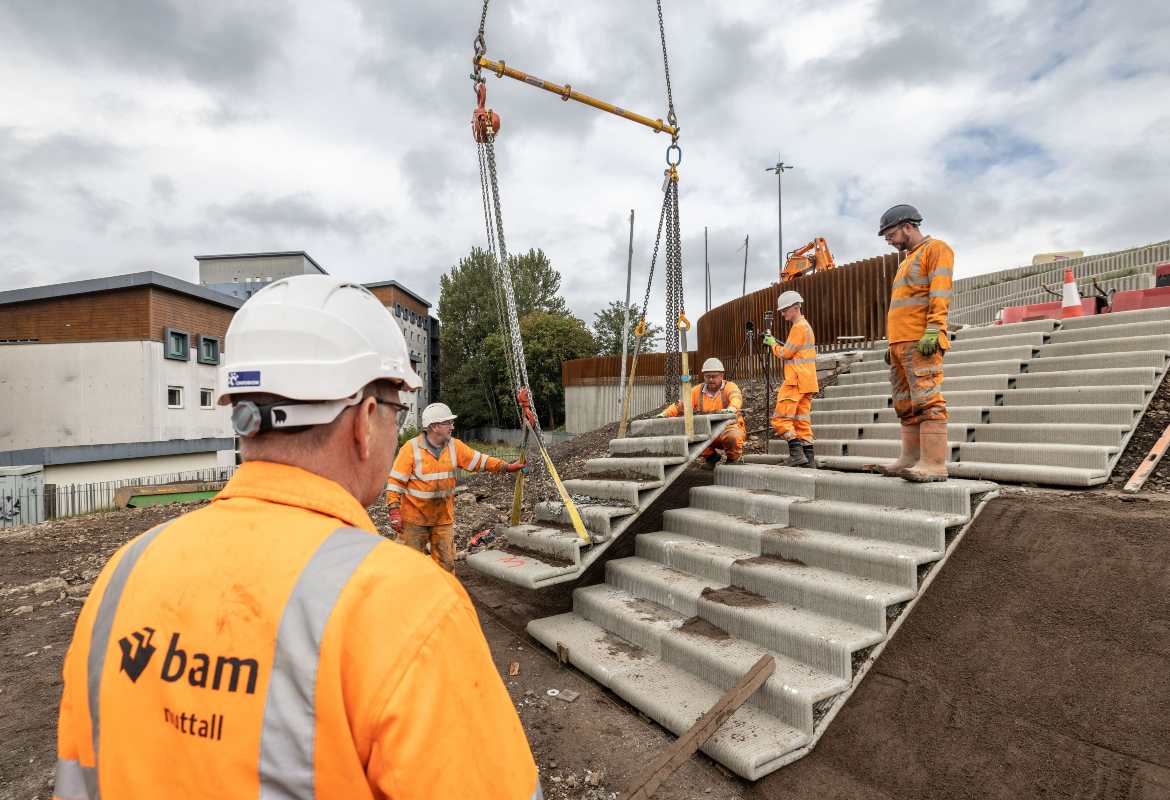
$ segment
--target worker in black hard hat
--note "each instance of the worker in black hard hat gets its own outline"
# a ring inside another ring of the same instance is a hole
[[[879,224],[879,235],[904,255],[893,282],[887,320],[888,354],[894,407],[901,423],[901,457],[891,465],[880,468],[882,472],[916,482],[938,481],[947,479],[947,406],[940,390],[943,377],[943,355],[949,347],[947,320],[951,294],[954,252],[945,242],[920,233],[922,215],[912,205],[895,205],[884,213]]]

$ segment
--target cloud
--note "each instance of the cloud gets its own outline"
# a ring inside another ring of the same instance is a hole
[[[175,181],[170,177],[166,175],[156,175],[152,177],[150,184],[150,194],[153,202],[166,206],[170,206],[174,204],[176,198],[177,190]]]
[[[271,198],[250,194],[228,205],[213,205],[208,208],[209,215],[216,222],[242,228],[251,228],[263,233],[285,234],[290,233],[331,234],[350,239],[361,239],[384,228],[388,222],[380,213],[369,211],[331,212],[308,194],[295,194]]]

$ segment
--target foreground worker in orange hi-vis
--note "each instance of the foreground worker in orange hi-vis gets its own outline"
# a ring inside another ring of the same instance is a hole
[[[454,533],[454,498],[457,468],[469,471],[514,472],[525,468],[521,461],[509,463],[475,450],[453,436],[455,414],[444,403],[432,403],[422,411],[423,432],[401,448],[388,477],[386,495],[391,525],[401,536],[403,543],[423,553],[429,543],[432,558],[449,572],[454,570],[455,556]]]
[[[691,391],[692,412],[698,414],[711,414],[734,411],[736,418],[724,428],[723,432],[700,453],[704,469],[714,469],[721,459],[720,452],[726,454],[726,463],[735,464],[740,461],[747,433],[742,411],[743,399],[740,388],[734,383],[725,379],[725,369],[720,359],[711,357],[702,364],[703,383],[693,387]],[[679,401],[662,410],[658,417],[678,417],[685,412]]]
[[[783,463],[788,466],[815,468],[814,436],[811,421],[812,398],[819,390],[816,368],[815,336],[812,328],[802,313],[803,298],[796,291],[786,291],[779,296],[777,306],[783,317],[791,326],[785,343],[781,345],[769,334],[765,336],[764,343],[772,348],[774,356],[783,360],[784,381],[778,391],[776,405],[770,421],[774,433],[786,441],[789,448],[789,458]]]
[[[136,537],[110,558],[81,610],[64,666],[54,797],[63,800],[166,798],[415,798],[540,798],[537,771],[520,722],[492,660],[470,599],[456,580],[415,551],[380,537],[364,508],[379,499],[395,449],[398,417],[406,410],[401,394],[419,388],[402,334],[384,306],[362,286],[323,274],[277,280],[252,296],[236,313],[227,332],[217,394],[219,405],[230,404],[243,463],[213,502]]]
[[[888,351],[885,358],[889,365],[893,404],[901,423],[901,456],[891,465],[878,468],[881,472],[916,482],[941,481],[948,477],[947,407],[941,389],[943,378],[943,357],[949,346],[947,323],[952,288],[954,252],[944,241],[923,235],[918,228],[923,218],[913,206],[899,204],[886,211],[879,224],[879,235],[904,254],[893,282],[887,321]]]

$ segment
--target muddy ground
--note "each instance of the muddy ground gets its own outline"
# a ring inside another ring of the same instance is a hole
[[[1168,798],[1170,788],[1170,499],[1132,498],[1106,492],[1078,493],[1010,490],[989,504],[922,600],[810,756],[751,786],[702,755],[692,758],[655,796],[691,800],[708,797],[852,799],[887,798]],[[0,534],[0,798],[48,798],[54,760],[53,740],[61,663],[81,600],[102,562],[125,540],[184,508],[158,507],[61,521]],[[475,602],[496,662],[527,729],[548,798],[611,799],[671,737],[632,708],[572,668],[565,668],[522,632],[527,620],[568,609],[571,599],[567,589],[525,594],[459,567],[459,572]],[[547,695],[549,688],[580,693],[571,703]]]

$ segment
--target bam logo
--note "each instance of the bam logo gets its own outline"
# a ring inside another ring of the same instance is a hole
[[[122,653],[120,669],[126,673],[132,682],[136,682],[138,678],[146,667],[157,648],[150,643],[155,631],[152,627],[144,627],[145,637],[142,632],[133,632],[130,637],[123,637],[118,643]],[[131,643],[131,636],[135,641]]]
[[[190,686],[228,692],[242,691],[254,695],[258,677],[259,666],[257,659],[228,656],[211,656],[205,653],[185,650],[179,647],[180,633],[174,633],[171,637],[161,667],[160,677],[164,682],[175,683],[185,679]],[[121,668],[135,683],[144,672],[157,648],[151,642],[156,629],[145,627],[118,641],[122,653]]]

